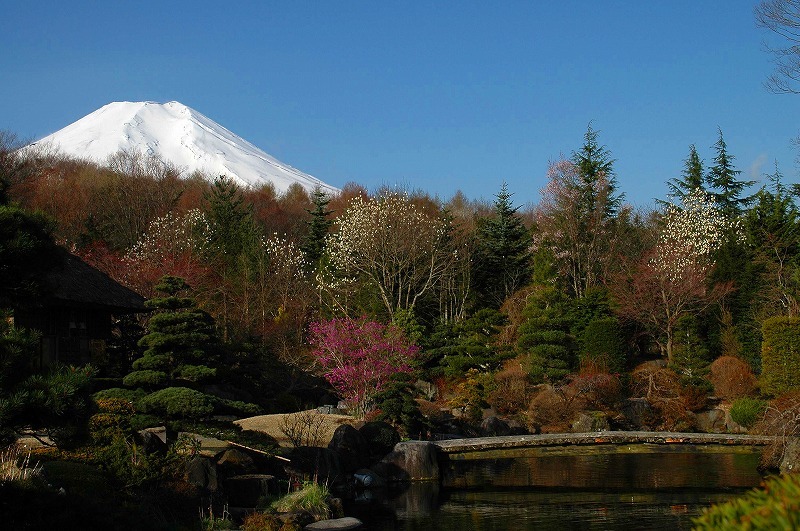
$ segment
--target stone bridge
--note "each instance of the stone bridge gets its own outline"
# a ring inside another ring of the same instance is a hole
[[[447,455],[448,459],[486,459],[521,456],[596,453],[685,452],[698,451],[731,453],[761,451],[762,447],[774,443],[775,437],[731,434],[620,431],[603,431],[588,433],[568,433],[474,438],[446,440],[433,442],[439,452]]]

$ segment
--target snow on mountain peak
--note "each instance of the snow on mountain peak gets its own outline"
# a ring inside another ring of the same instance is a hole
[[[214,178],[225,174],[242,186],[255,187],[271,182],[279,193],[285,192],[291,184],[297,183],[309,192],[318,187],[327,192],[336,193],[337,189],[280,161],[202,114],[176,101],[161,103],[147,101],[143,102],[114,102],[106,105],[64,128],[34,143],[33,145],[49,145],[68,155],[103,163],[113,154],[120,150],[138,150],[148,154],[154,154],[174,164],[189,174],[199,171]]]

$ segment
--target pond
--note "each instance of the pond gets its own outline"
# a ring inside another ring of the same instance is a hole
[[[362,519],[370,530],[408,530],[477,531],[565,529],[607,530],[612,529],[691,529],[691,519],[705,507],[731,498],[759,485],[762,480],[757,468],[760,451],[752,448],[729,449],[690,447],[679,450],[635,444],[630,449],[608,454],[584,449],[582,455],[542,454],[509,458],[452,460],[443,466],[442,484],[418,483],[396,492],[364,492],[346,506],[346,512]]]

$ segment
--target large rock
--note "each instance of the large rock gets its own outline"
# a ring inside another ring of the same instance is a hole
[[[504,436],[511,435],[511,428],[505,421],[496,416],[489,416],[482,421],[480,426],[484,436]]]
[[[213,491],[217,491],[217,473],[215,463],[211,460],[200,455],[194,455],[186,464],[185,475],[186,481],[190,484],[206,490]]]
[[[713,409],[697,413],[695,419],[696,425],[699,431],[709,433],[724,433],[727,431],[726,420],[726,412],[720,409]]]
[[[320,521],[309,524],[304,529],[309,531],[320,530],[338,530],[340,531],[358,529],[362,526],[362,522],[356,518],[350,517],[346,517],[342,518],[338,518]]]
[[[376,460],[390,452],[401,439],[399,434],[395,428],[386,422],[377,421],[367,423],[358,430],[367,441],[370,455]]]
[[[143,429],[136,433],[136,440],[145,453],[151,453],[166,454],[168,450],[167,435],[166,427],[161,427]]]
[[[252,457],[242,450],[235,448],[230,448],[223,451],[217,460],[217,465],[219,473],[223,477],[246,474],[250,474],[256,471],[256,466]]]
[[[608,418],[604,413],[596,411],[581,413],[576,421],[571,426],[573,433],[589,433],[609,430],[610,426]]]
[[[792,473],[800,471],[800,439],[793,437],[785,442],[785,446],[780,464],[780,472],[783,474]]]
[[[321,483],[331,484],[343,480],[344,476],[342,471],[338,454],[329,448],[309,447],[296,447],[288,453],[289,462],[284,465],[285,473],[292,477],[302,478],[308,480],[315,478]]]
[[[349,424],[343,424],[336,429],[327,447],[338,454],[341,466],[343,472],[351,472],[358,469],[366,467],[370,464],[370,448],[366,439],[359,431]]]
[[[373,467],[373,470],[388,481],[394,482],[407,481],[421,481],[438,480],[440,475],[439,468],[437,447],[432,443],[425,441],[409,441],[396,444],[394,450]]]

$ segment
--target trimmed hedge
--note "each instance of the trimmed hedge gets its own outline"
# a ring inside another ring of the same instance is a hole
[[[792,317],[774,317],[764,321],[762,325],[762,362],[761,389],[766,395],[777,396],[783,393],[800,387],[800,318]]]
[[[123,383],[126,387],[135,388],[141,387],[148,388],[152,388],[165,385],[167,381],[167,376],[163,371],[145,370],[139,370],[130,373],[123,378]]]
[[[581,354],[581,362],[589,361],[598,366],[603,367],[610,373],[620,373],[625,370],[626,360],[626,350],[619,322],[614,316],[591,320],[582,333],[583,345],[583,350]]]

